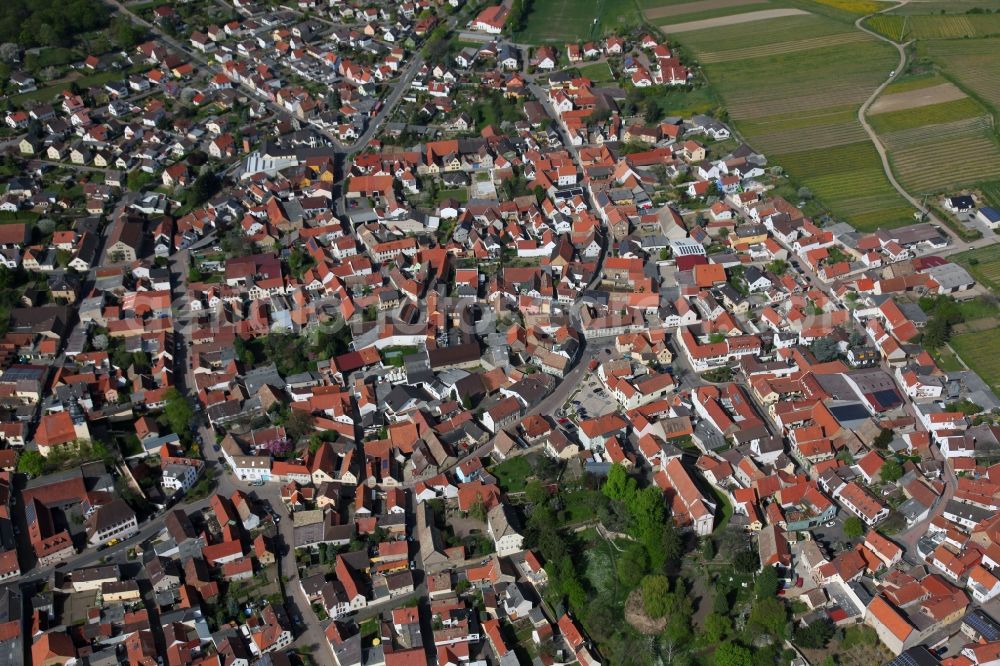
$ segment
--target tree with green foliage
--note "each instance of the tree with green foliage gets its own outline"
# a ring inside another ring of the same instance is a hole
[[[632,500],[636,492],[636,480],[630,477],[624,465],[616,463],[611,466],[605,482],[602,487],[602,491],[609,499],[627,504]]]
[[[310,413],[305,410],[296,409],[292,409],[283,424],[287,436],[293,444],[298,442],[314,430],[313,419]]]
[[[747,648],[732,642],[727,642],[719,645],[714,654],[714,662],[715,666],[753,666],[753,653]]]
[[[646,575],[641,582],[641,590],[644,612],[653,619],[664,617],[669,609],[670,603],[670,588],[669,579],[663,575]]]
[[[242,226],[238,225],[234,225],[223,234],[219,240],[219,244],[223,251],[230,257],[242,257],[252,255],[256,249],[253,242],[243,231]]]
[[[814,340],[810,346],[810,350],[819,362],[827,362],[835,360],[839,354],[837,346],[837,341],[830,337],[822,337]]]
[[[883,464],[880,469],[880,476],[882,481],[890,483],[897,481],[903,476],[903,469],[899,462],[894,458],[888,458]]]
[[[830,639],[833,637],[835,629],[832,623],[827,618],[820,618],[803,627],[796,628],[794,635],[794,641],[800,646],[811,649],[820,649],[825,648]]]
[[[844,520],[843,529],[844,535],[850,539],[860,538],[865,533],[865,527],[863,522],[857,516],[851,516]]]
[[[715,558],[716,554],[716,549],[715,544],[713,539],[709,536],[703,540],[702,548],[702,552],[704,556],[707,560],[711,560]]]
[[[784,639],[787,620],[787,609],[784,603],[776,597],[769,597],[755,600],[748,621],[749,626],[757,628],[761,631],[765,632],[778,639]]]
[[[711,612],[704,620],[704,633],[706,638],[710,644],[717,644],[726,638],[732,630],[732,624],[730,620],[726,615],[715,612]]]
[[[787,271],[788,265],[786,261],[780,259],[776,259],[768,263],[765,267],[768,271],[776,276],[782,276]]]
[[[163,412],[164,417],[173,432],[179,435],[187,432],[194,418],[194,412],[188,400],[177,389],[172,387],[165,394],[165,404]]]
[[[133,23],[123,16],[120,16],[113,21],[112,30],[116,45],[123,50],[128,50],[137,45],[143,37],[143,32]]]
[[[882,428],[877,436],[872,442],[873,446],[878,449],[885,449],[892,441],[894,437],[894,432],[888,428]]]
[[[749,573],[757,570],[759,563],[759,558],[755,553],[749,550],[742,550],[736,554],[733,560],[734,568],[738,571]]]
[[[525,498],[531,503],[536,505],[544,503],[548,498],[548,493],[544,486],[538,479],[532,479],[526,483],[524,492],[525,494]]]
[[[45,457],[41,455],[38,451],[23,451],[18,455],[17,464],[17,471],[33,478],[41,475],[45,468],[46,462]]]
[[[638,585],[649,570],[649,559],[647,551],[641,544],[631,543],[618,558],[615,564],[618,579],[623,586],[630,589]]]
[[[201,174],[197,177],[188,193],[187,200],[188,205],[195,206],[202,204],[217,193],[222,185],[221,181],[216,174],[209,172]]]

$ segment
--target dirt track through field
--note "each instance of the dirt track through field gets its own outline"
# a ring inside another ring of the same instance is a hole
[[[693,21],[671,25],[661,25],[659,29],[668,34],[694,31],[705,29],[722,27],[768,19],[810,14],[800,9],[786,8],[781,9],[765,10],[715,18]]]
[[[686,14],[740,6],[759,3],[761,0],[703,0],[648,9],[643,12],[646,18],[651,21],[658,19]]]
[[[877,114],[917,108],[925,106],[959,100],[966,97],[965,93],[949,82],[928,87],[886,95],[877,99],[870,109],[869,114]]]

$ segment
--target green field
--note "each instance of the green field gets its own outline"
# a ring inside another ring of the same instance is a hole
[[[611,82],[615,80],[608,62],[599,62],[578,67],[581,76],[589,79],[595,83],[602,83]]]
[[[981,183],[978,186],[989,205],[996,208],[1000,208],[1000,181],[994,181]]]
[[[997,65],[1000,61],[1000,38],[985,38],[981,39],[920,41],[917,46],[918,55],[934,61],[948,77],[954,80],[960,87],[974,95],[990,107],[995,114],[1000,106],[1000,69]]]
[[[971,10],[985,10],[994,11],[1000,8],[1000,1],[996,0],[931,0],[929,1],[912,2],[893,10],[893,13],[904,15],[936,15],[941,13],[952,14],[965,14]]]
[[[993,245],[952,255],[951,260],[962,265],[980,282],[1000,295],[1000,256]]]
[[[1000,178],[1000,152],[989,116],[982,116],[946,123],[928,125],[879,135],[888,151],[895,174],[909,191],[917,195],[937,192],[946,193],[950,190],[973,185],[981,181]],[[928,160],[928,155],[936,156],[935,160]]]
[[[734,15],[763,10],[774,9],[775,5],[769,2],[755,2],[755,3],[737,6],[721,7],[673,15],[666,17],[649,19],[664,31],[669,31],[669,26],[693,21]]]
[[[890,14],[880,14],[880,15],[869,17],[864,22],[865,27],[883,36],[895,41],[903,42],[909,29],[908,17],[901,16]]]
[[[743,24],[676,34],[676,39],[695,52],[708,78],[726,105],[733,121],[748,143],[765,154],[771,163],[782,166],[796,181],[812,190],[818,201],[836,215],[863,230],[904,225],[912,220],[912,210],[887,181],[875,150],[856,117],[858,107],[884,79],[897,62],[894,50],[888,45],[858,31],[853,26],[822,16],[806,15],[755,21],[751,31]]]
[[[984,115],[984,109],[973,99],[967,97],[962,99],[873,115],[869,117],[870,123],[879,134],[923,127],[957,121]],[[928,129],[928,133],[933,133],[933,129]]]
[[[871,17],[865,21],[866,26],[876,32],[896,41],[903,41],[911,39],[957,39],[988,36],[1000,34],[1000,15],[994,14],[960,15],[899,15],[890,13]]]
[[[1000,327],[985,331],[964,334],[951,337],[950,344],[960,358],[994,390],[1000,389],[1000,356],[997,352],[1000,347]]]
[[[534,0],[529,14],[524,21],[525,29],[517,33],[516,38],[520,43],[539,44],[546,43],[565,44],[597,39],[607,34],[624,34],[629,29],[640,25],[640,17],[634,0],[594,0],[594,3],[575,0]]]
[[[924,72],[919,74],[906,74],[899,77],[892,83],[887,86],[883,91],[882,96],[898,93],[927,88],[946,83],[949,81],[935,72]]]

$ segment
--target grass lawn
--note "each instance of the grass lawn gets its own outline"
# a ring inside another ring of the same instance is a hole
[[[589,79],[595,83],[599,83],[610,82],[615,80],[608,62],[599,62],[583,66],[578,68],[581,76]]]
[[[713,532],[718,533],[726,528],[733,514],[733,507],[726,496],[712,485],[711,489],[717,500],[717,512],[718,518]]]
[[[533,471],[532,466],[528,459],[524,456],[517,456],[506,460],[490,469],[490,473],[496,477],[501,488],[506,492],[519,492],[523,491],[528,477],[532,475]]]
[[[1000,347],[1000,327],[990,330],[964,334],[952,337],[950,341],[950,345],[967,365],[974,371],[994,390],[1000,389],[1000,356],[997,352]]]
[[[585,521],[594,518],[594,506],[593,495],[600,495],[600,491],[582,490],[562,494],[565,504],[563,508],[563,522],[567,524],[573,524]]]
[[[634,0],[593,0],[587,3],[576,0],[534,0],[530,14],[523,23],[527,27],[515,36],[518,42],[537,44],[542,43],[564,44],[597,39],[606,34],[624,32],[625,28],[639,25],[640,19]]]
[[[440,202],[446,199],[454,199],[462,204],[468,200],[468,192],[467,188],[457,188],[455,189],[443,190],[439,191],[437,199]]]
[[[945,372],[951,372],[960,371],[966,369],[958,358],[949,348],[941,348],[933,355],[936,363],[941,370]]]

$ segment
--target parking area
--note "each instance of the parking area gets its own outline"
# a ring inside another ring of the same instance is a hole
[[[595,370],[587,373],[585,378],[572,393],[567,401],[557,413],[557,417],[576,421],[605,415],[616,410],[618,405],[615,399],[604,386],[598,377]],[[614,349],[610,347],[612,354],[601,354],[600,359],[605,359],[615,356]]]
[[[830,522],[811,530],[812,538],[819,544],[832,554],[838,553],[850,546],[851,540],[847,538],[843,531],[843,522],[849,516],[841,512]]]

